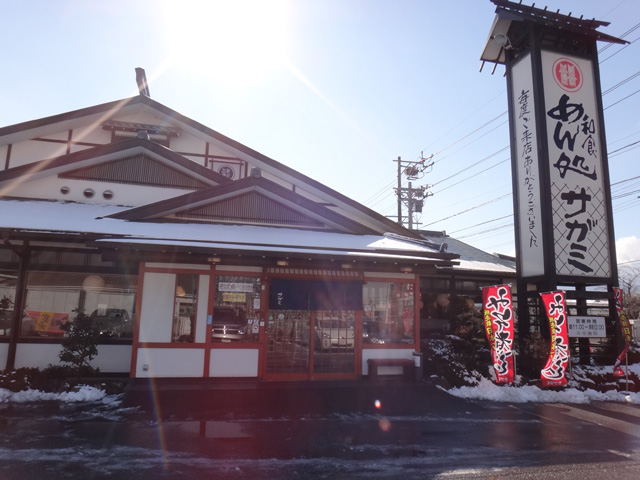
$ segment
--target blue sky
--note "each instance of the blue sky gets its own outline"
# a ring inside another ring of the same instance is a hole
[[[402,0],[192,1],[22,1],[3,4],[3,78],[0,84],[0,127],[137,95],[134,67],[145,67],[153,99],[327,185],[385,215],[396,215],[396,158],[411,161],[433,154],[434,167],[412,186],[433,185],[419,221],[422,229],[440,230],[486,251],[514,254],[506,83],[502,66],[492,76],[490,64],[479,73],[481,52],[496,12],[490,0],[422,1]],[[640,260],[639,188],[640,164],[636,159],[640,138],[640,70],[640,27],[640,6],[636,0],[549,0],[536,6],[611,22],[602,32],[634,42],[624,48],[599,43],[602,83],[603,97],[619,263]]]

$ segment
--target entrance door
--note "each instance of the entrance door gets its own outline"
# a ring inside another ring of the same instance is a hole
[[[355,311],[320,311],[314,313],[314,335],[313,368],[312,373],[329,373],[338,374],[353,373],[355,369]]]
[[[266,365],[266,375],[280,375],[306,378],[309,374],[310,356],[309,340],[310,336],[311,312],[296,310],[286,310],[282,311],[270,311],[268,315],[267,332]]]
[[[321,377],[326,378],[342,378],[346,375],[355,375],[355,311],[322,311],[314,312],[299,310],[269,311],[267,328],[266,369],[266,377],[274,379],[304,379]]]

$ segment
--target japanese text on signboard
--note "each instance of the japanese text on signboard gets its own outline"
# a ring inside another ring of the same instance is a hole
[[[595,99],[595,86],[589,62],[545,52],[545,95],[547,108],[546,115],[548,139],[556,264],[557,273],[586,277],[603,277],[610,275],[608,232],[606,206],[603,178],[603,162],[601,151],[597,103]]]

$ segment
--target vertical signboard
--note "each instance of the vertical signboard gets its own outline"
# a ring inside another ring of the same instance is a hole
[[[554,244],[555,268],[557,274],[585,278],[609,278],[612,273],[610,253],[609,222],[604,170],[603,145],[596,92],[597,92],[592,60],[543,50],[541,54],[549,167],[549,175]]]
[[[542,226],[539,158],[538,154],[533,79],[531,59],[531,54],[527,54],[514,65],[511,70],[512,89],[510,106],[513,125],[514,149],[513,170],[515,174],[515,202],[519,220],[518,227],[518,237],[521,275],[525,277],[544,275],[543,239]]]

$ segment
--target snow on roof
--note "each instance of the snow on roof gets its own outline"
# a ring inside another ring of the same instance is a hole
[[[494,262],[477,261],[473,260],[467,260],[461,257],[459,261],[459,265],[453,266],[457,270],[484,271],[501,272],[513,274],[515,275],[516,272],[515,267],[511,267]]]
[[[396,257],[407,259],[424,260],[439,252],[427,246],[378,235],[358,235],[274,227],[193,223],[168,223],[134,222],[104,217],[127,209],[129,207],[108,206],[97,204],[68,203],[30,200],[0,200],[0,228],[5,228],[43,232],[60,232],[120,236],[124,239],[102,239],[109,242],[122,241],[129,243],[202,247],[219,249],[232,248],[311,253],[333,253],[369,255],[378,252],[377,256]]]
[[[421,231],[420,235],[427,240],[436,244],[447,244],[446,252],[453,253],[460,255],[459,263],[453,267],[456,270],[481,271],[489,271],[516,274],[515,261],[502,258],[474,247],[452,237],[448,236],[445,232],[427,231]]]

